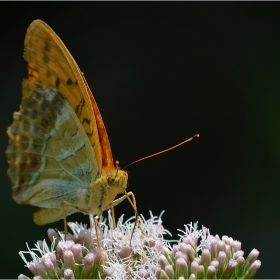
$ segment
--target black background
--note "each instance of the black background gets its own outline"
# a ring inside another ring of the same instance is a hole
[[[26,63],[22,57],[25,32],[31,22],[38,18],[49,24],[61,38],[74,57],[83,72],[94,94],[108,132],[114,156],[123,166],[139,158],[172,146],[196,133],[200,133],[201,138],[170,152],[129,167],[129,191],[135,192],[139,212],[148,218],[150,209],[157,216],[164,209],[163,225],[176,236],[179,228],[192,221],[210,228],[211,234],[227,235],[241,241],[246,256],[254,248],[259,249],[262,266],[256,278],[279,278],[279,248],[280,128],[280,3],[243,2],[182,2],[88,3],[54,2],[30,3],[0,3],[0,42],[1,100],[0,104],[1,195],[0,209],[1,213],[1,278],[15,278],[21,273],[31,276],[17,252],[26,249],[25,241],[32,247],[37,240],[47,238],[47,229],[54,226],[63,231],[63,222],[40,227],[33,224],[32,213],[36,208],[15,204],[11,198],[10,183],[6,174],[8,166],[5,154],[8,139],[5,132],[12,121],[12,113],[18,110],[21,99],[21,80],[27,76]],[[126,219],[134,214],[127,201],[116,208],[117,215],[124,213]],[[69,220],[89,221],[81,214],[70,216]]]

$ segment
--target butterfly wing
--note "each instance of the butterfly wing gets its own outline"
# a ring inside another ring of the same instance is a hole
[[[36,20],[28,27],[25,43],[24,57],[28,64],[28,79],[23,81],[23,99],[20,112],[14,114],[14,122],[7,132],[10,138],[10,142],[6,153],[10,164],[8,173],[13,185],[13,198],[19,203],[29,203],[44,208],[36,212],[34,218],[36,223],[45,224],[62,218],[61,203],[63,201],[86,207],[88,199],[89,186],[103,170],[113,168],[113,160],[107,133],[96,103],[82,74],[73,58],[63,43],[51,28],[41,20]],[[66,209],[68,215],[76,211],[75,209]]]
[[[27,31],[25,42],[24,58],[28,63],[28,79],[24,80],[23,85],[23,96],[29,96],[35,88],[40,88],[44,89],[50,86],[55,87],[65,96],[78,117],[87,135],[94,150],[98,164],[99,172],[101,172],[102,166],[107,166],[110,168],[114,165],[109,141],[105,127],[97,106],[92,94],[76,62],[61,40],[51,28],[47,24],[40,20],[36,20],[32,22]]]
[[[56,88],[49,87],[43,90],[39,89],[34,90],[30,96],[23,98],[20,111],[14,114],[14,121],[7,131],[10,139],[8,149],[6,151],[10,165],[8,173],[13,185],[13,198],[19,203],[27,203],[44,208],[56,208],[61,210],[54,216],[49,216],[47,221],[46,209],[44,213],[44,220],[40,224],[56,220],[58,217],[63,218],[61,207],[61,202],[66,201],[74,205],[79,205],[81,209],[86,209],[90,190],[90,184],[96,180],[98,176],[98,168],[96,159],[90,142],[77,116],[66,99]],[[78,210],[70,209],[71,213]],[[42,219],[37,214],[37,220]]]

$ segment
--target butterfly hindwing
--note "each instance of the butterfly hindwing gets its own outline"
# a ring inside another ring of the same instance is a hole
[[[13,184],[13,198],[19,203],[29,203],[33,205],[45,208],[60,208],[62,202],[66,200],[71,203],[76,204],[85,193],[89,193],[91,182],[96,180],[98,173],[98,168],[96,159],[89,140],[80,123],[75,113],[63,95],[55,88],[50,87],[44,90],[36,89],[30,97],[24,97],[20,111],[14,115],[14,122],[8,129],[8,134],[10,138],[7,154],[10,165],[8,172]],[[87,208],[83,204],[83,208]]]

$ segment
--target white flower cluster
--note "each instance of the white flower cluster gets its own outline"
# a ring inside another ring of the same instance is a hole
[[[91,225],[88,229],[85,225],[74,223],[68,224],[73,233],[65,238],[64,234],[51,230],[47,232],[52,242],[50,248],[44,240],[36,243],[34,249],[30,249],[26,252],[20,252],[21,257],[34,276],[33,279],[94,279],[98,278],[115,279],[206,279],[214,278],[230,279],[234,278],[243,279],[253,278],[260,266],[258,258],[258,251],[254,249],[245,260],[241,248],[241,243],[225,236],[221,239],[217,236],[211,236],[207,228],[203,227],[199,230],[196,223],[185,226],[185,230],[178,241],[172,246],[168,240],[163,237],[169,233],[162,225],[161,214],[158,218],[151,214],[151,218],[146,220],[140,215],[139,220],[146,235],[144,235],[138,226],[134,227],[134,217],[124,222],[122,216],[119,220],[116,228],[114,228],[109,210],[108,215],[108,226],[106,221],[99,221],[99,234],[103,251],[101,256],[97,246],[96,234],[91,217]],[[21,274],[18,279],[28,279],[27,276]],[[31,262],[26,259],[25,254],[31,255]]]

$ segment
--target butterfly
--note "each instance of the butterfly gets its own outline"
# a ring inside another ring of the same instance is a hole
[[[83,74],[74,59],[61,40],[47,24],[40,20],[34,20],[28,28],[24,44],[24,58],[28,64],[28,78],[22,82],[22,101],[19,112],[15,112],[13,116],[14,120],[11,126],[6,130],[9,137],[9,143],[6,153],[9,164],[8,175],[12,183],[12,197],[18,204],[30,204],[41,208],[33,214],[35,223],[41,225],[57,221],[76,212],[101,216],[103,211],[118,204],[130,195],[134,196],[132,192],[126,193],[128,174],[122,170],[114,163],[107,133],[99,110]],[[115,199],[118,194],[124,194],[121,198]]]

